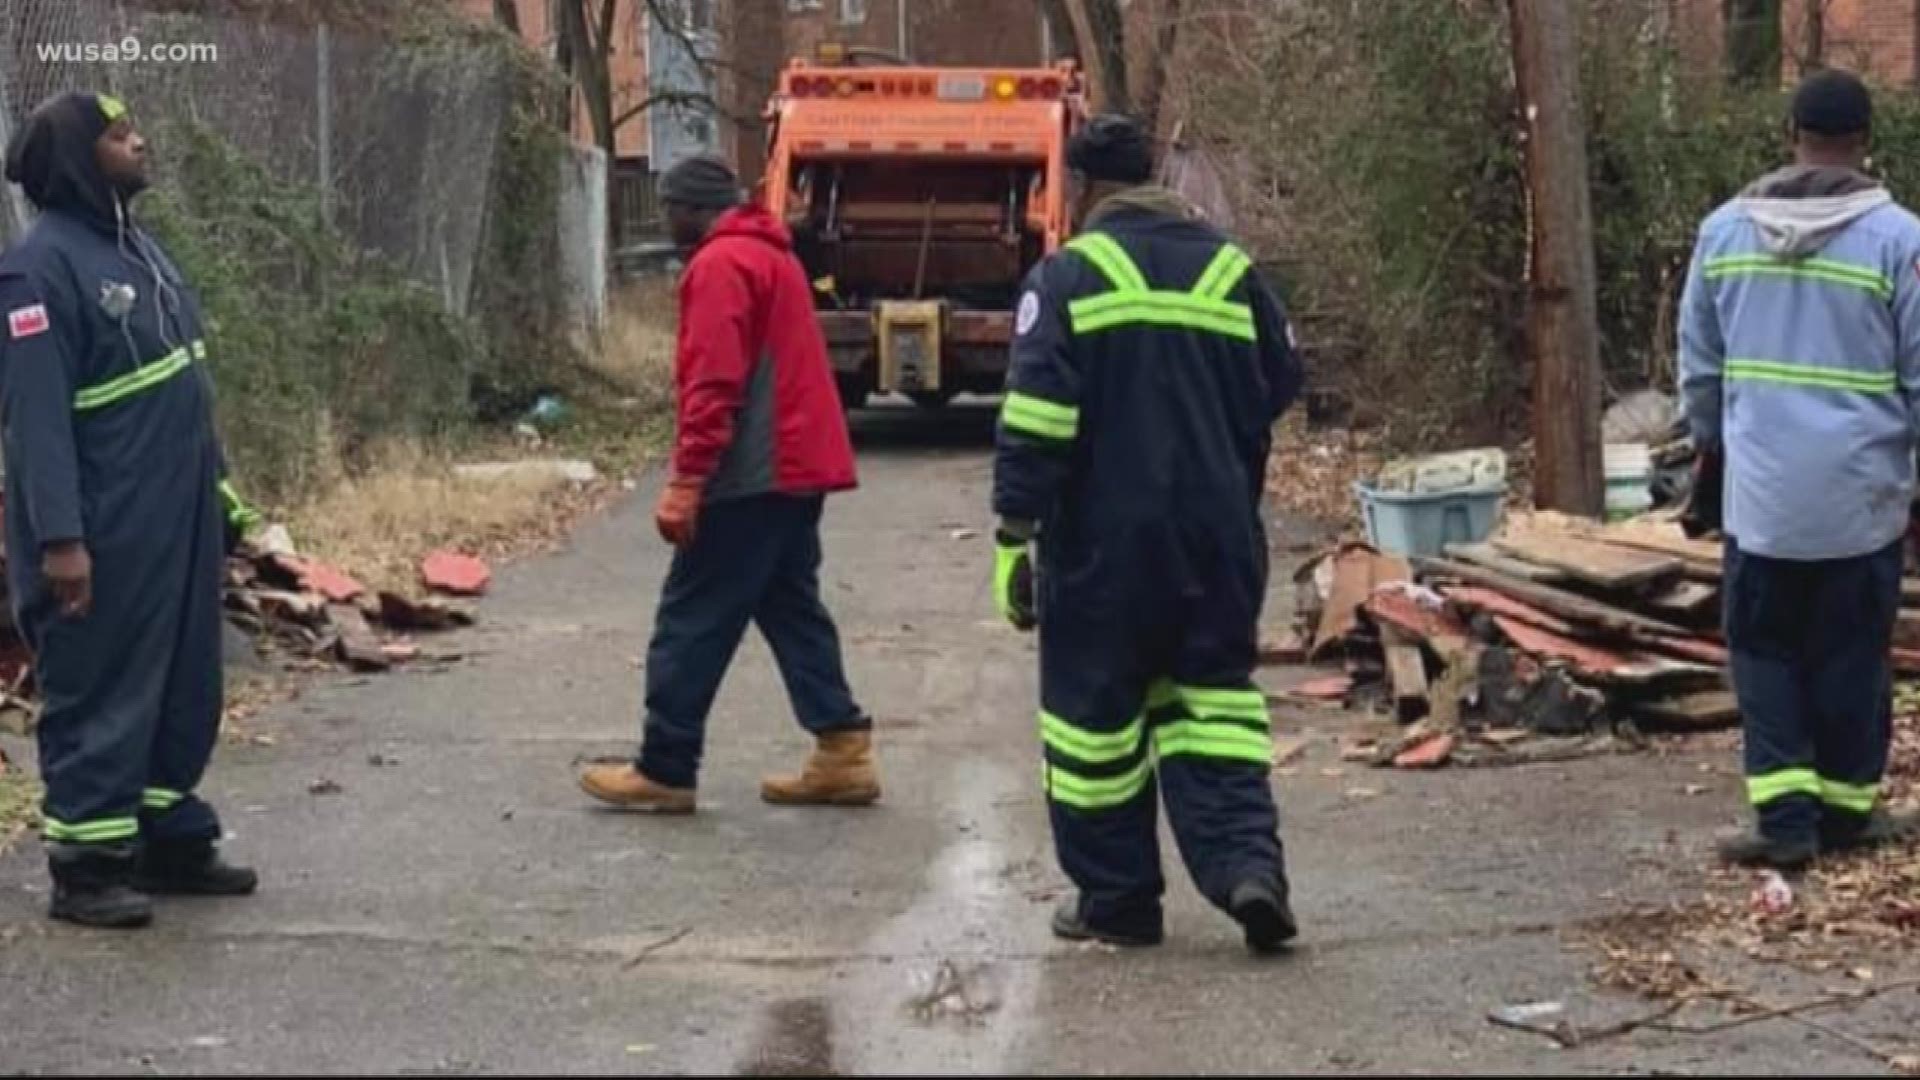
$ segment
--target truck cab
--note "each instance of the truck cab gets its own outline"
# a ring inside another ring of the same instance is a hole
[[[1072,63],[1046,68],[941,68],[849,62],[829,54],[825,60],[796,60],[784,71],[768,108],[770,157],[760,199],[794,234],[797,254],[808,271],[843,401],[851,409],[875,394],[901,393],[922,406],[941,407],[959,393],[999,393],[1004,384],[1018,293],[1026,272],[1069,237],[1065,155],[1067,140],[1086,115],[1081,78]]]

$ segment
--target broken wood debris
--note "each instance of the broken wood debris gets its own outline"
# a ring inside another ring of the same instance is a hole
[[[294,656],[340,664],[360,672],[376,672],[411,663],[445,658],[427,656],[418,644],[403,635],[449,630],[473,624],[473,611],[458,601],[432,596],[410,596],[390,591],[372,592],[343,571],[278,547],[272,550],[244,550],[229,561],[226,605],[229,619],[249,633]]]
[[[1536,513],[1519,517],[1485,544],[1451,545],[1445,558],[1416,558],[1403,578],[1393,560],[1353,543],[1322,556],[1297,578],[1314,603],[1303,605],[1303,625],[1313,628],[1309,654],[1319,658],[1339,648],[1351,685],[1344,700],[1417,726],[1418,739],[1377,739],[1342,755],[1406,767],[1564,759],[1568,755],[1644,745],[1639,726],[1695,731],[1738,724],[1739,710],[1726,678],[1730,657],[1719,631],[1718,545],[1688,539],[1674,526],[1647,518],[1613,525]],[[1920,612],[1914,613],[1910,652],[1895,652],[1897,666],[1920,668]]]

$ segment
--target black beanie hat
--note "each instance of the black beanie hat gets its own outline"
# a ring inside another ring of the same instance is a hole
[[[1151,143],[1142,125],[1132,117],[1118,114],[1104,114],[1093,118],[1070,140],[1067,151],[1068,167],[1093,180],[1129,184],[1145,183],[1152,178],[1154,164]]]
[[[1823,136],[1840,137],[1865,133],[1870,129],[1872,118],[1871,95],[1864,83],[1852,73],[1837,69],[1825,69],[1806,76],[1793,95],[1792,118],[1797,129]]]
[[[670,168],[661,178],[659,194],[661,201],[703,210],[726,210],[738,205],[743,201],[738,177],[726,161],[714,155],[697,155],[683,160]]]

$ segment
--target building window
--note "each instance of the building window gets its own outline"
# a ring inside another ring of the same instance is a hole
[[[868,0],[840,0],[840,20],[842,24],[853,25],[864,24],[868,17]]]

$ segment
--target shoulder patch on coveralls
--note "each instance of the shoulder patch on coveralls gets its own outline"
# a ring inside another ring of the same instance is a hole
[[[22,339],[46,332],[50,327],[50,320],[43,304],[33,304],[9,312],[8,321],[11,339],[17,340]]]
[[[1040,301],[1036,292],[1029,290],[1022,295],[1017,311],[1015,329],[1016,336],[1024,336],[1030,332],[1037,323],[1040,312]]]

